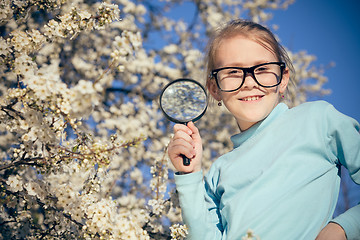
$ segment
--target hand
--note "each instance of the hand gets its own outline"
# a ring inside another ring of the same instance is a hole
[[[326,226],[324,227],[318,235],[316,239],[317,240],[345,240],[347,239],[346,236],[344,229],[339,225],[335,223],[331,222]]]
[[[170,142],[168,149],[168,154],[172,163],[177,170],[177,171],[185,173],[189,173],[199,171],[201,170],[202,150],[202,142],[201,137],[198,130],[195,126],[193,122],[189,122],[187,125],[181,124],[176,124],[174,127],[174,136]],[[183,159],[181,155],[184,155],[190,159],[191,161],[189,166],[183,166]]]

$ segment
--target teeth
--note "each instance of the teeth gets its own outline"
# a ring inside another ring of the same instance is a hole
[[[255,96],[253,97],[249,97],[242,99],[245,101],[254,101],[259,99],[261,97]]]

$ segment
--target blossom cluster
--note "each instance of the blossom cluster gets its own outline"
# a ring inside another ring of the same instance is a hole
[[[169,161],[166,157],[166,153],[163,158],[159,160],[158,159],[152,167],[151,166],[150,174],[151,172],[153,178],[151,179],[150,184],[151,189],[154,191],[155,196],[153,199],[149,200],[148,204],[152,207],[152,210],[155,215],[161,215],[162,212],[165,208],[164,203],[164,199],[167,188],[168,172],[168,167],[167,165]]]
[[[188,233],[186,225],[174,224],[170,227],[172,240],[182,239],[185,238]]]
[[[296,88],[293,86],[288,87],[291,102],[295,105],[297,105],[305,101],[307,96],[313,93],[317,93],[319,95],[325,95],[330,94],[330,90],[322,88],[326,84],[329,79],[323,75],[325,67],[316,67],[311,64],[316,60],[315,56],[307,54],[305,51],[302,51],[297,53],[291,53],[290,51],[289,57],[291,58],[296,74],[294,80]],[[331,62],[330,66],[334,64]]]
[[[30,12],[31,12],[33,8],[46,9],[52,9],[57,8],[67,1],[68,0],[40,0],[42,1],[34,0],[3,0],[0,4],[0,9],[3,11],[0,11],[0,22],[6,21],[7,20],[13,17],[24,18],[22,17],[27,17]]]
[[[248,10],[250,15],[251,15],[253,21],[258,22],[265,22],[270,19],[272,18],[272,13],[266,10],[272,9],[270,10],[283,9],[287,9],[287,7],[291,4],[295,2],[295,0],[279,0],[271,1],[257,0],[253,0],[251,1],[246,1],[243,6],[245,10]]]
[[[85,10],[79,10],[78,11],[76,7],[72,7],[71,12],[70,12],[59,17],[60,22],[53,19],[45,26],[45,32],[44,34],[50,38],[59,37],[65,38],[69,37],[74,37],[80,32],[85,30],[98,29],[102,29],[106,25],[114,21],[119,19],[120,12],[117,6],[113,4],[101,3],[98,8],[97,14],[93,16],[92,14]]]
[[[248,230],[245,236],[242,237],[242,240],[260,240],[260,238],[256,235],[254,234],[253,230],[249,229]]]

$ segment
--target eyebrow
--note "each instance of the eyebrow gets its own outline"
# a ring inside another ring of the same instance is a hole
[[[252,63],[254,64],[245,66],[245,64],[238,63],[234,63],[223,65],[215,68],[231,67],[250,67],[261,64],[271,62],[277,62],[277,60],[258,60],[254,62]]]

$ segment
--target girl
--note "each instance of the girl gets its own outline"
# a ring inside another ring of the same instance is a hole
[[[360,205],[353,207],[335,219],[332,218],[338,195],[340,182],[338,166],[342,165],[348,169],[353,180],[360,185],[360,143],[359,124],[354,120],[336,111],[332,105],[322,101],[306,103],[291,109],[280,101],[285,92],[291,76],[291,64],[286,53],[269,30],[258,24],[251,22],[238,20],[231,22],[215,34],[208,47],[207,89],[214,98],[232,113],[240,129],[240,133],[231,137],[235,149],[216,160],[204,179],[201,168],[202,142],[198,129],[190,122],[187,126],[179,124],[174,126],[174,136],[169,145],[168,154],[178,172],[175,176],[176,187],[178,191],[184,220],[189,228],[189,239],[241,239],[250,227],[262,239],[268,240],[283,239],[360,239]],[[183,166],[181,154],[185,155],[192,160],[189,166]]]

